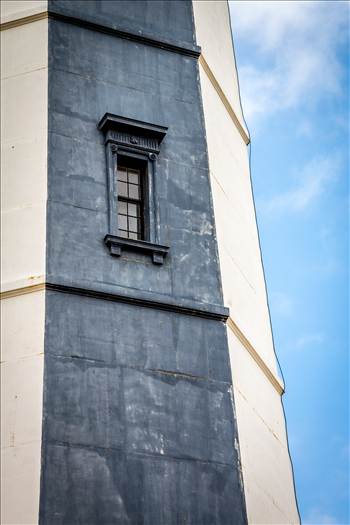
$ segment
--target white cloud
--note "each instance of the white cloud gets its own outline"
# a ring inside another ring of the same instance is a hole
[[[307,516],[307,517],[303,519],[303,524],[306,525],[326,525],[330,524],[337,525],[342,525],[335,517],[319,509],[314,508],[310,512]]]
[[[311,121],[309,120],[303,119],[300,123],[296,131],[301,136],[306,138],[310,138],[313,137],[314,133],[314,129]]]
[[[291,317],[293,314],[295,309],[293,300],[290,296],[285,293],[281,292],[273,292],[270,296],[271,303],[272,309],[274,314],[278,314],[282,317]]]
[[[310,1],[312,2],[290,1],[279,2],[273,1],[246,1],[230,1],[232,26],[235,42],[241,40],[245,45],[252,46],[254,51],[259,57],[260,67],[253,64],[241,64],[239,70],[243,108],[248,124],[274,112],[316,103],[328,95],[340,95],[344,90],[342,83],[344,72],[338,56],[338,47],[346,38],[348,27],[348,17],[349,11],[347,2]]]
[[[308,347],[322,344],[324,341],[324,337],[322,333],[314,333],[310,334],[306,334],[298,338],[298,339],[295,344],[295,348],[302,349]]]
[[[332,277],[337,273],[341,272],[343,268],[343,262],[337,258],[331,257],[321,261],[317,264],[313,265],[312,270],[313,274],[318,276],[319,279],[327,278]],[[347,270],[348,267],[346,266],[346,274],[348,273]],[[346,260],[345,263],[346,264]]]
[[[269,213],[282,212],[298,212],[302,211],[312,204],[327,188],[329,184],[336,181],[339,175],[341,163],[341,157],[337,154],[314,158],[309,161],[297,172],[296,176],[297,182],[295,186],[286,191],[266,199],[259,199],[259,210]]]

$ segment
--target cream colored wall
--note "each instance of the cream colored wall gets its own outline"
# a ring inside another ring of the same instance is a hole
[[[201,46],[203,55],[231,105],[240,123],[248,135],[248,131],[244,122],[237,86],[237,75],[235,64],[234,56],[232,52],[232,39],[230,31],[230,23],[229,10],[222,6],[227,3],[219,0],[194,0],[193,7],[195,22],[197,43]]]
[[[230,30],[228,8],[226,1],[193,2],[197,42],[201,47],[205,61],[216,78],[212,79],[201,61],[199,69],[206,130],[211,182],[225,305],[230,307],[230,316],[239,329],[241,338],[228,327],[228,337],[232,369],[244,486],[249,524],[294,524],[299,523],[295,499],[291,466],[288,452],[283,411],[280,394],[282,390],[274,351],[263,271],[261,259],[249,170],[249,163],[247,147],[240,132],[224,102],[224,98],[228,99],[239,123],[243,123],[239,103],[239,95]],[[225,97],[219,95],[215,81],[219,84]]]
[[[45,275],[46,213],[47,185],[47,95],[48,85],[47,52],[48,24],[47,20],[40,20],[32,23],[1,31],[1,167],[2,277],[3,288],[12,288],[16,282],[32,284]]]
[[[47,10],[48,0],[1,0],[1,23],[6,23],[13,20],[30,16],[36,15]]]
[[[274,357],[263,273],[262,269],[249,172],[247,148],[205,73],[200,68],[201,87],[204,106],[211,181],[214,202],[222,279],[225,301],[231,312],[234,320],[259,354],[275,373],[277,372],[275,356]]]
[[[47,95],[48,73],[47,67],[48,27],[47,20],[41,20],[1,31],[1,194],[2,232],[1,243],[2,291],[7,292],[1,302],[1,524],[33,524],[38,522],[41,451],[44,334],[45,296],[44,290],[23,294],[45,280],[46,212],[47,186]],[[7,14],[24,13],[34,2],[3,2],[2,9],[7,9]]]
[[[45,291],[37,292],[1,300],[1,467],[1,524],[34,524],[38,522],[41,454],[44,340]]]
[[[299,523],[295,501],[292,472],[286,439],[286,432],[281,397],[243,346],[229,329],[228,334],[231,364],[233,372],[234,396],[238,426],[243,478],[249,524],[279,525]]]

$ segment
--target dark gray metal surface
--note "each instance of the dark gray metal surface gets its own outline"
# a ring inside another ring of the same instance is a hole
[[[47,292],[46,309],[43,447],[40,524],[147,524],[152,525],[189,524],[244,524],[246,520],[237,453],[237,432],[234,419],[231,378],[225,327],[221,320],[227,315],[223,306],[199,84],[197,59],[190,56],[63,21],[49,19],[49,130],[47,252],[47,278],[53,289]],[[102,240],[107,232],[107,178],[103,135],[96,126],[104,112],[169,126],[158,157],[156,193],[160,209],[160,241],[171,248],[162,266],[156,266],[143,254],[127,253],[121,258],[112,257]],[[191,2],[49,1],[49,10],[132,31],[143,31],[157,37],[194,45]]]
[[[119,31],[120,36],[130,39],[136,36],[140,38],[157,41],[166,47],[166,43],[177,48],[177,52],[185,51],[198,53],[198,48],[195,44],[195,40],[193,24],[192,7],[190,2],[186,0],[174,0],[168,1],[160,0],[164,5],[159,5],[159,0],[48,0],[49,12],[83,21],[102,26],[106,32],[110,30]]]

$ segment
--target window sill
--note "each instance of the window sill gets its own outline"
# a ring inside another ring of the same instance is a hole
[[[122,253],[122,250],[143,252],[152,256],[152,260],[154,264],[162,265],[167,254],[169,250],[169,247],[151,243],[147,241],[130,239],[125,238],[117,236],[107,234],[104,239],[105,244],[108,246],[111,255],[115,256],[120,257]]]

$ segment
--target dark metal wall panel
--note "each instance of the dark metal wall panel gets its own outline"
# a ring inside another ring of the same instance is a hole
[[[115,366],[126,366],[149,370],[161,370],[193,376],[210,380],[231,383],[231,378],[226,338],[226,329],[224,323],[195,316],[186,315],[149,308],[109,301],[60,293],[47,292],[48,310],[51,322],[46,325],[47,354],[67,358],[72,357],[89,359]]]
[[[81,446],[71,447],[60,445],[48,445],[47,452],[57,477],[56,484],[51,483],[46,491],[47,505],[53,511],[49,514],[43,514],[43,521],[52,525],[70,524],[74,523],[85,524],[178,525],[211,525],[216,524],[229,525],[242,523],[241,506],[241,499],[235,488],[238,484],[237,473],[230,466],[192,461],[181,461],[165,457],[136,454],[125,455],[120,450],[90,448]]]
[[[47,278],[52,288],[46,295],[43,449],[40,524],[205,524],[245,524],[246,520],[239,464],[226,330],[220,316],[223,306],[196,57],[108,33],[66,20],[49,19],[49,132],[47,254]],[[169,127],[157,164],[157,197],[160,207],[161,241],[171,249],[162,266],[155,266],[147,256],[123,252],[121,259],[112,257],[102,240],[107,232],[107,198],[105,147],[96,123],[107,112]],[[49,10],[111,25],[118,23],[134,31],[141,27],[155,38],[170,37],[179,44],[194,44],[191,2],[74,2],[50,1]],[[121,294],[129,300],[120,302]]]
[[[208,303],[222,303],[221,287],[218,266],[217,251],[210,196],[205,138],[199,94],[196,59],[86,29],[66,23],[49,20],[49,186],[47,275],[49,280],[107,284],[111,288],[116,285],[202,301]],[[127,255],[118,261],[112,258],[103,243],[104,236],[107,232],[105,151],[102,134],[95,126],[105,111],[141,120],[168,125],[169,130],[163,143],[157,164],[157,194],[160,210],[161,242],[171,248],[163,268],[153,266],[147,257]]]
[[[49,0],[49,10],[63,15],[75,17],[111,28],[116,28],[125,32],[148,35],[158,39],[175,41],[179,44],[195,44],[191,2],[184,0],[173,0],[169,1],[157,0]]]
[[[244,503],[240,484],[233,405],[225,326],[222,322],[116,302],[48,291],[46,304],[44,436],[40,523],[49,524],[176,524],[244,524]]]

